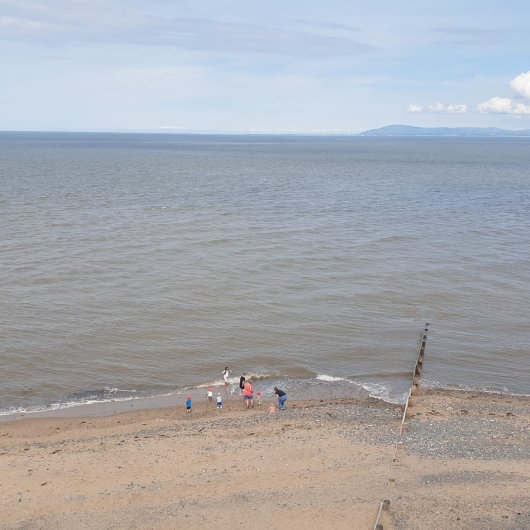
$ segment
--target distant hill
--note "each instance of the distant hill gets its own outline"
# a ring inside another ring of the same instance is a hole
[[[524,130],[507,130],[496,128],[476,128],[472,127],[456,128],[448,128],[444,127],[436,128],[426,128],[404,125],[390,125],[381,128],[369,130],[360,133],[361,136],[425,136],[448,137],[530,137],[530,129]]]

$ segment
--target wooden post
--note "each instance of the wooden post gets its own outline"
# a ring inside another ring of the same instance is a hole
[[[421,372],[422,366],[423,368],[425,349],[429,322],[426,322],[424,332],[421,339],[421,343],[417,359],[414,368],[411,386],[405,405],[403,413],[402,420],[400,428],[400,434],[402,433],[407,415],[408,408],[412,406],[411,401],[411,397],[417,394],[419,387],[419,383]]]

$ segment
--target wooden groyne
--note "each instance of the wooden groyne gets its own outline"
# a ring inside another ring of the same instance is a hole
[[[423,366],[425,353],[426,344],[430,322],[426,322],[422,336],[420,340],[420,344],[418,353],[414,368],[411,386],[407,396],[400,427],[400,434],[402,433],[407,416],[408,409],[411,405],[411,397],[417,394],[421,372]]]
[[[402,447],[403,443],[401,439],[406,420],[409,407],[412,406],[411,400],[413,396],[417,394],[421,372],[424,362],[426,345],[430,322],[426,322],[420,339],[420,343],[416,360],[414,367],[411,384],[404,407],[399,433],[399,439],[395,446],[394,455],[392,461],[392,465],[398,464],[399,462],[397,455],[399,448]],[[375,530],[383,530],[383,525],[379,522],[383,511],[388,511],[390,507],[390,501],[386,499],[380,502],[380,504],[373,528]],[[395,479],[390,479],[389,483],[395,483]]]

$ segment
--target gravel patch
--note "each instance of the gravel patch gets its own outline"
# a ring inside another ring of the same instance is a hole
[[[416,455],[444,458],[464,458],[486,460],[501,460],[505,459],[526,460],[530,458],[529,450],[530,446],[530,426],[524,422],[516,422],[495,418],[487,419],[483,417],[469,416],[464,417],[454,416],[447,420],[430,422],[411,420],[403,436],[403,441],[408,453]]]
[[[403,505],[399,513],[390,513],[393,530],[457,529],[476,530],[528,530],[530,526],[530,512],[526,506],[528,499],[521,498],[510,501],[492,498],[488,499],[488,504],[484,510],[474,509],[470,510],[470,506],[463,502],[459,502],[454,499],[449,500],[437,499],[433,506],[432,499],[417,498]],[[422,504],[425,508],[419,522],[417,512],[418,504]],[[490,508],[495,509],[494,514]]]
[[[451,485],[466,484],[509,482],[524,482],[528,479],[524,476],[513,473],[500,473],[496,471],[470,471],[472,470],[449,473],[445,473],[424,475],[419,478],[419,482],[423,485],[430,486],[453,484]]]

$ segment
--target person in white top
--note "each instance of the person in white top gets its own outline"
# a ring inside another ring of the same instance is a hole
[[[228,367],[225,367],[224,371],[222,372],[224,381],[225,391],[228,397],[229,393],[230,385],[229,379],[229,375],[231,372]]]

